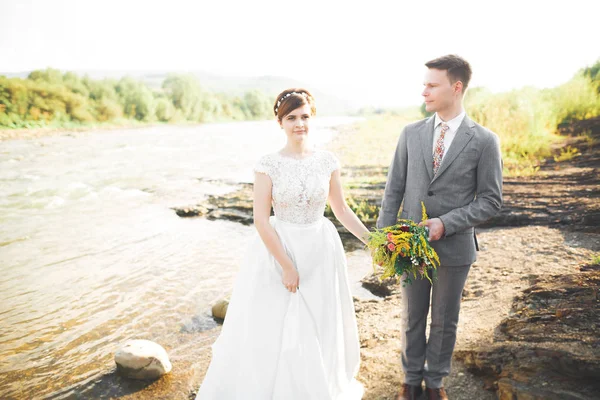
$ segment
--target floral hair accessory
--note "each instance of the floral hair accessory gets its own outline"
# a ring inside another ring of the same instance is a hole
[[[282,97],[277,101],[277,105],[274,110],[276,115],[277,115],[279,107],[284,100],[290,96],[296,94],[296,95],[300,95],[308,99],[308,94],[304,92],[291,92],[289,93],[288,93]]]

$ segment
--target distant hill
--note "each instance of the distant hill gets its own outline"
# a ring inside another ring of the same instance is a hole
[[[275,96],[286,88],[295,87],[304,87],[312,93],[317,102],[318,115],[345,115],[355,113],[358,107],[345,100],[319,90],[308,83],[298,81],[291,78],[275,76],[243,77],[237,76],[225,76],[199,71],[180,72],[166,71],[138,71],[118,70],[104,71],[84,70],[78,71],[74,72],[81,76],[87,75],[94,79],[102,79],[106,78],[119,79],[124,76],[129,76],[142,81],[152,88],[159,88],[166,77],[171,73],[190,73],[196,76],[201,85],[208,90],[233,96],[242,95],[248,91],[256,89],[263,91],[275,100]],[[0,73],[8,78],[17,77],[25,79],[31,71],[12,73]]]

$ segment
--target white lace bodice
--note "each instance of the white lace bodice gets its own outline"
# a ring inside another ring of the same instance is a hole
[[[332,171],[339,169],[339,160],[330,151],[317,150],[304,159],[296,159],[284,156],[278,153],[273,153],[263,156],[255,166],[254,171],[266,174],[272,179],[272,204],[276,217],[284,221],[302,224],[314,222],[323,216],[329,191],[329,185]]]

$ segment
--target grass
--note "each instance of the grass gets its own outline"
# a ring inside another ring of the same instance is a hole
[[[379,214],[379,207],[370,201],[364,200],[357,201],[351,196],[346,195],[346,202],[348,205],[362,222],[368,227],[374,227]],[[325,211],[325,216],[335,221],[334,215],[329,203],[327,203]]]
[[[409,123],[422,118],[417,109],[406,115],[399,115],[387,114],[372,116],[349,127],[342,128],[341,132],[333,141],[330,147],[341,160],[344,166],[356,166],[387,167],[391,161],[396,144],[403,127]]]
[[[26,121],[19,125],[15,125],[9,128],[0,126],[0,133],[22,132],[26,132],[29,130],[52,131],[82,131],[96,129],[127,128],[134,127],[142,127],[161,124],[166,124],[158,122],[151,123],[128,119],[121,118],[105,122],[87,122],[65,121],[67,122],[54,121],[47,123],[43,121],[32,122],[30,121]]]
[[[560,153],[556,155],[553,156],[555,162],[559,162],[568,161],[581,154],[577,148],[571,147],[570,145],[565,148],[561,148]]]
[[[593,147],[597,145],[598,144],[598,140],[593,136],[591,130],[587,130],[582,133],[575,138],[584,142],[585,142],[588,147]]]
[[[527,177],[536,175],[540,169],[540,166],[533,162],[528,163],[524,162],[519,163],[513,163],[509,165],[505,165],[503,171],[503,176],[508,177]]]
[[[551,155],[551,146],[561,139],[556,133],[556,124],[551,111],[552,107],[548,98],[539,94],[539,90],[532,88],[525,88],[520,90],[497,94],[493,94],[482,89],[467,93],[465,104],[466,111],[473,120],[499,135],[506,175],[521,174],[530,174],[541,161]]]

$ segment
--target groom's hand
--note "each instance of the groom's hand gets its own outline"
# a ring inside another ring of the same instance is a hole
[[[429,230],[429,241],[435,241],[440,239],[444,235],[445,229],[444,225],[440,218],[434,218],[432,219],[428,219],[419,223],[418,226],[426,226]]]

